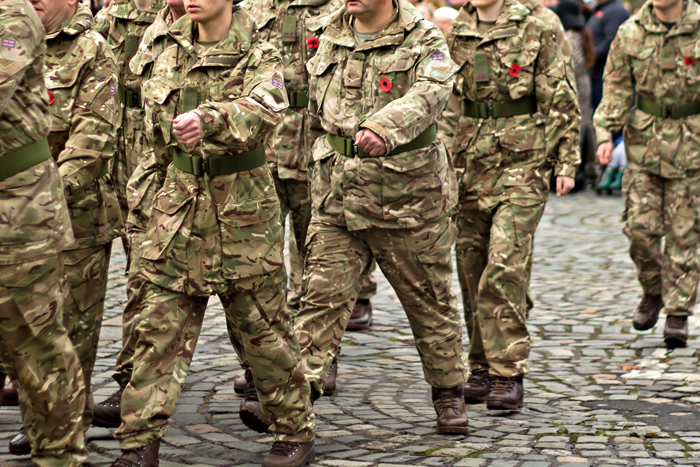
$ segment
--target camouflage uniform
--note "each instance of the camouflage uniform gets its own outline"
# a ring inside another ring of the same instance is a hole
[[[668,316],[687,316],[691,314],[696,300],[699,271],[697,247],[699,241],[700,169],[700,7],[696,2],[686,1],[681,19],[669,30],[656,18],[651,1],[647,2],[639,13],[622,25],[611,47],[605,70],[604,97],[593,118],[599,144],[612,141],[610,134],[623,126],[627,165],[623,180],[625,234],[630,240],[630,254],[637,268],[638,278],[646,295],[663,296],[664,310]],[[695,115],[679,118],[655,116],[640,109],[639,97],[664,106],[695,103]],[[639,96],[635,107],[630,111],[635,93]],[[661,237],[665,237],[665,252],[661,251]]]
[[[238,328],[239,347],[244,348],[262,404],[272,422],[271,431],[278,441],[308,442],[314,438],[315,422],[309,398],[310,390],[302,372],[300,355],[285,308],[284,285],[286,277],[282,260],[283,236],[279,216],[280,208],[269,169],[264,160],[256,159],[253,169],[218,175],[194,175],[200,166],[193,157],[205,159],[213,170],[221,164],[241,164],[252,161],[250,151],[261,146],[264,137],[281,119],[288,104],[282,76],[282,61],[278,51],[256,37],[252,18],[236,6],[229,35],[204,52],[192,41],[196,28],[187,15],[171,25],[169,39],[175,42],[159,53],[155,41],[149,54],[153,59],[151,78],[142,85],[146,117],[145,126],[148,166],[168,166],[163,187],[157,192],[141,249],[138,271],[144,281],[136,299],[142,304],[137,325],[133,375],[124,392],[121,409],[122,424],[115,434],[123,450],[135,450],[164,436],[185,379],[177,367],[179,351],[192,320],[200,321],[210,295],[219,294],[230,322]],[[191,109],[203,120],[203,140],[188,147],[178,143],[171,131],[173,118]],[[140,188],[136,174],[129,184],[132,194],[150,190],[148,181]],[[183,163],[178,157],[198,165],[182,171]],[[138,208],[133,202],[131,220]]]
[[[461,66],[455,81],[455,92],[465,106],[470,102],[490,102],[479,112],[487,112],[502,103],[509,108],[516,101],[527,104],[528,110],[515,115],[495,118],[485,113],[478,116],[466,107],[453,142],[453,157],[460,176],[459,210],[456,217],[459,230],[456,249],[458,273],[464,299],[465,317],[471,343],[469,358],[471,370],[488,370],[492,375],[507,378],[519,376],[527,372],[530,339],[526,326],[527,305],[528,263],[532,254],[532,238],[542,214],[548,194],[552,166],[556,176],[573,177],[579,158],[580,115],[573,85],[567,79],[563,57],[557,52],[556,33],[552,27],[532,15],[530,10],[516,0],[507,0],[493,29],[484,34],[478,31],[476,9],[469,4],[462,8],[447,38],[453,59]]]
[[[313,164],[311,170],[312,218],[307,239],[307,254],[302,308],[295,322],[307,376],[315,389],[322,393],[330,365],[337,352],[360,287],[360,279],[367,271],[373,256],[396,291],[409,318],[428,383],[435,388],[453,388],[464,383],[462,335],[455,295],[450,291],[452,267],[450,252],[456,231],[447,214],[456,203],[456,183],[454,169],[439,136],[422,147],[397,154],[389,154],[396,148],[412,141],[435,125],[452,89],[452,77],[457,67],[450,59],[442,33],[405,0],[398,0],[397,20],[369,40],[357,46],[350,23],[351,16],[344,7],[330,16],[317,53],[307,66],[310,73],[310,110],[319,117],[324,130],[330,135],[352,138],[363,128],[369,129],[384,139],[388,155],[380,157],[347,156],[331,147],[327,137],[317,139],[312,152]]]
[[[60,176],[45,139],[50,128],[49,99],[43,77],[45,52],[44,29],[31,4],[24,0],[0,0],[0,144],[0,247],[0,356],[6,372],[18,388],[25,430],[32,446],[32,459],[38,467],[80,466],[87,456],[83,440],[81,419],[85,401],[85,389],[80,363],[63,324],[62,309],[64,298],[63,267],[59,253],[74,240]],[[11,163],[20,164],[40,153],[45,159],[24,169],[10,170]],[[27,148],[29,154],[15,153]]]
[[[126,186],[131,175],[143,150],[143,128],[144,114],[139,94],[139,80],[130,70],[129,65],[147,28],[153,23],[158,13],[164,6],[164,0],[155,0],[149,9],[139,10],[133,0],[112,0],[109,5],[96,16],[95,30],[104,36],[111,47],[119,65],[119,74],[118,97],[122,105],[122,120],[117,134],[116,157],[113,158],[111,172],[115,181],[123,219],[128,219],[128,207]],[[132,259],[129,251],[131,240],[122,236],[124,247],[128,259]],[[132,294],[132,290],[127,286],[127,295]]]
[[[106,171],[114,150],[113,142],[122,113],[116,97],[117,75],[118,68],[114,56],[104,38],[92,29],[93,18],[89,9],[80,3],[75,14],[60,28],[47,35],[47,52],[44,73],[46,84],[52,95],[52,127],[48,138],[52,154],[64,183],[75,242],[62,255],[65,270],[67,286],[63,312],[63,322],[81,361],[87,396],[83,425],[86,430],[92,421],[92,396],[90,392],[90,382],[96,355],[102,319],[112,241],[122,230],[121,215],[111,176]]]

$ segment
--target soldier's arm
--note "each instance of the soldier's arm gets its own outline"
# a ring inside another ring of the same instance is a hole
[[[580,162],[580,146],[579,146],[581,118],[576,92],[566,77],[565,59],[557,48],[553,30],[546,30],[542,32],[540,52],[536,63],[535,92],[539,108],[543,112],[545,119],[545,135],[546,153],[548,157],[556,162],[554,176],[574,177],[576,167]]]
[[[116,98],[117,74],[116,60],[103,38],[99,37],[100,42],[97,46],[94,60],[85,64],[87,68],[82,74],[72,115],[69,138],[58,157],[59,172],[65,184],[72,191],[77,191],[95,179],[114,153],[114,141],[121,111]]]
[[[106,38],[108,37],[110,26],[110,17],[108,14],[109,6],[99,11],[95,16],[94,20],[93,29]]]
[[[0,115],[4,112],[16,91],[27,69],[31,64],[44,37],[42,28],[41,35],[33,33],[36,29],[23,12],[13,10],[12,14],[6,14],[0,15],[0,41],[5,41],[0,48]]]
[[[634,86],[633,75],[628,55],[624,53],[621,46],[625,38],[619,35],[613,42],[605,67],[603,99],[596,111],[593,120],[598,145],[612,141],[612,133],[619,130],[625,123],[634,99]]]
[[[428,31],[422,45],[423,52],[417,61],[412,73],[415,73],[416,80],[405,95],[389,104],[362,122],[359,127],[370,129],[385,141],[387,154],[399,145],[408,143],[439,119],[452,91],[453,85],[453,76],[459,67],[449,57],[448,47],[441,32],[436,28]]]
[[[223,102],[205,102],[193,111],[201,117],[203,138],[210,142],[232,149],[248,149],[266,133],[282,120],[284,112],[289,105],[283,79],[283,64],[279,52],[268,43],[259,43],[250,59],[244,79],[244,88],[241,96],[232,100]]]

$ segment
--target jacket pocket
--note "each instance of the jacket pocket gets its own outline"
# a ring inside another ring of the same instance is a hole
[[[337,62],[332,56],[321,54],[316,54],[307,64],[307,69],[310,75],[309,86],[309,97],[316,101],[317,108],[320,114],[323,105],[324,99],[334,73],[337,67]]]
[[[77,93],[80,89],[75,84],[80,74],[81,68],[78,63],[56,69],[45,75],[45,81],[47,89],[53,94],[55,100],[53,104],[50,108],[52,116],[51,132],[56,132],[67,131],[71,129],[72,123],[71,119]]]
[[[509,94],[513,100],[534,94],[535,90],[536,59],[539,53],[540,45],[538,41],[528,42],[524,47],[506,49],[500,53],[500,59],[502,68],[501,73],[502,79],[498,80],[503,92]]]
[[[633,108],[625,125],[623,130],[626,156],[628,164],[635,164],[640,167],[644,166],[649,150],[649,145],[651,138],[652,126],[656,117],[645,113],[635,108]]]
[[[145,82],[141,89],[147,116],[155,113],[157,120],[151,123],[160,127],[166,144],[169,144],[171,140],[172,121],[176,115],[177,107],[178,94],[183,85],[182,83],[172,81],[160,76],[156,76]]]
[[[176,235],[179,231],[188,214],[192,207],[193,197],[188,193],[180,191],[173,187],[167,187],[157,193],[144,241],[142,245],[141,257],[148,260],[155,260],[163,258]]]
[[[630,56],[632,70],[638,87],[646,82],[650,72],[651,58],[655,51],[655,47],[640,48],[630,47],[629,50],[625,50],[625,53]]]
[[[677,155],[682,156],[683,162],[682,167],[686,170],[700,170],[700,115],[693,115],[682,120],[683,146]]]

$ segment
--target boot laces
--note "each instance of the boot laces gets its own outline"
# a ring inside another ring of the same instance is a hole
[[[245,400],[250,401],[259,401],[258,395],[252,377],[252,373],[250,373],[250,370],[246,370],[246,375],[245,373],[246,381],[246,387],[244,392],[245,394]]]
[[[456,411],[459,409],[459,403],[460,399],[456,393],[451,389],[440,389],[438,395],[438,397],[435,403],[440,414],[447,410],[452,409]]]
[[[687,318],[686,317],[678,316],[668,316],[667,318],[667,322],[669,326],[669,327],[676,328],[680,328],[684,327],[685,323],[687,322]]]
[[[299,449],[300,443],[292,442],[279,441],[275,441],[272,446],[271,453],[273,455],[277,455],[281,456],[290,457]]]
[[[120,404],[122,397],[124,389],[121,387],[118,391],[113,394],[107,399],[100,404],[98,405],[107,406],[120,407]]]
[[[506,392],[510,392],[513,388],[515,384],[515,380],[506,378],[496,378],[492,391],[501,390]]]
[[[111,467],[141,467],[142,463],[144,456],[142,451],[131,451],[123,454]],[[132,454],[136,454],[138,461],[135,461],[128,457]]]
[[[640,313],[645,314],[651,314],[656,312],[659,307],[660,297],[652,296],[648,295],[644,295],[641,303],[640,304],[639,309]]]
[[[487,384],[489,377],[488,371],[480,371],[478,372],[472,372],[468,378],[467,383],[475,385],[480,386]]]

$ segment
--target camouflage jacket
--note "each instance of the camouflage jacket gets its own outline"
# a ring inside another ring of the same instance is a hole
[[[308,91],[308,73],[305,65],[316,53],[324,24],[321,19],[340,7],[342,2],[335,0],[249,0],[242,5],[255,20],[259,30],[259,37],[269,42],[280,51],[284,62],[284,72],[285,86],[289,92]],[[311,121],[308,117],[308,106],[298,107],[289,106],[283,120],[267,137],[265,142],[268,160],[280,179],[306,180],[307,162],[313,142],[324,133],[316,121]]]
[[[10,153],[23,147],[43,139],[47,136],[51,122],[48,106],[49,100],[43,77],[46,46],[44,41],[45,31],[32,5],[27,0],[0,0],[0,136],[0,161]],[[74,240],[60,177],[55,163],[49,159],[29,169],[0,181],[0,264],[4,265],[24,262],[58,254]]]
[[[344,7],[328,18],[329,25],[323,35],[317,55],[306,65],[310,73],[310,111],[318,117],[326,133],[353,139],[360,129],[369,128],[384,140],[388,152],[411,141],[439,119],[452,89],[454,72],[458,68],[450,58],[443,35],[437,27],[425,20],[415,8],[405,0],[398,0],[398,19],[371,39],[357,46],[350,22],[351,16]],[[413,228],[442,216],[452,208],[456,201],[456,181],[453,167],[440,137],[424,148],[383,157],[348,157],[332,149],[325,136],[317,139],[312,152],[313,166],[310,185],[314,217],[353,230],[375,227],[388,228]],[[392,86],[379,84],[386,79]]]
[[[127,186],[127,200],[129,204],[129,214],[127,222],[127,230],[145,232],[157,191],[163,186],[167,169],[172,160],[172,152],[160,147],[158,153],[160,160],[156,163],[154,148],[144,141],[144,147],[138,158],[137,164]],[[131,72],[137,77],[141,85],[145,84],[151,77],[154,62],[166,48],[178,43],[172,38],[171,29],[173,24],[170,7],[166,6],[157,15],[153,23],[145,32],[137,53],[130,63]]]
[[[453,145],[453,159],[458,171],[462,172],[460,186],[460,206],[465,209],[490,208],[507,198],[529,198],[538,202],[547,200],[551,167],[555,165],[555,175],[572,177],[580,160],[579,140],[580,114],[575,90],[567,78],[563,57],[558,50],[555,29],[532,15],[529,9],[516,0],[506,0],[495,26],[484,36],[478,32],[476,9],[469,4],[462,8],[447,36],[452,57],[461,67],[455,79],[455,93],[459,99],[478,102],[506,102],[533,96],[539,111],[533,115],[483,119],[461,116]]]
[[[235,7],[229,35],[203,53],[198,53],[193,43],[195,27],[187,15],[170,26],[170,40],[175,41],[155,58],[150,78],[142,87],[146,110],[145,135],[154,163],[161,165],[171,160],[176,148],[199,158],[233,157],[262,145],[264,136],[281,120],[288,105],[286,91],[283,84],[282,60],[278,51],[256,36],[253,19],[241,8]],[[196,295],[207,295],[227,290],[229,281],[264,274],[282,267],[282,232],[279,217],[280,209],[270,169],[266,164],[252,170],[212,177],[189,174],[170,163],[163,188],[157,193],[142,247],[140,273],[145,279],[169,289]],[[179,143],[171,132],[173,118],[187,111],[185,95],[192,96],[192,90],[196,90],[196,105],[192,111],[200,116],[203,126],[203,140],[188,147]]]
[[[139,10],[133,0],[112,0],[108,7],[98,14],[96,19],[95,30],[104,36],[110,45],[120,67],[119,76],[119,85],[124,89],[132,91],[139,91],[139,82],[137,78],[130,70],[128,64],[135,54],[146,30],[154,21],[158,13],[165,5],[163,0],[155,0],[151,7],[145,10]]]
[[[92,29],[93,19],[90,9],[79,3],[76,13],[58,29],[47,35],[47,51],[44,77],[51,96],[52,124],[49,139],[52,154],[57,163],[66,189],[67,199],[74,235],[76,240],[71,249],[91,247],[109,242],[118,235],[121,225],[121,218],[111,176],[99,174],[105,170],[114,150],[113,142],[121,115],[116,93],[118,67],[115,58],[104,38]]]
[[[700,115],[677,119],[654,116],[632,107],[635,92],[648,100],[661,105],[700,103],[700,5],[692,0],[686,1],[681,19],[669,30],[656,18],[651,1],[647,2],[638,14],[627,20],[620,28],[612,44],[605,68],[603,99],[594,116],[598,144],[611,141],[611,133],[624,126],[625,147],[628,167],[667,178],[685,178],[687,171],[700,170]]]

